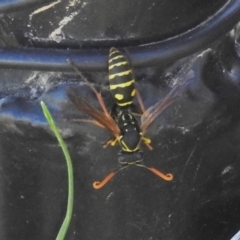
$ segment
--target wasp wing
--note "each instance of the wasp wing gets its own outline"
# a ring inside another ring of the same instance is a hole
[[[118,126],[114,120],[110,115],[106,115],[105,113],[100,111],[87,102],[88,101],[80,96],[79,95],[76,90],[70,87],[67,90],[67,94],[69,98],[74,104],[78,109],[80,111],[90,116],[95,120],[97,125],[105,128],[111,132],[114,136],[118,136],[120,134],[120,130]],[[94,121],[90,121],[92,120],[88,121],[94,123]]]
[[[167,96],[162,99],[157,103],[146,110],[143,115],[141,119],[141,129],[143,133],[144,133],[153,121],[161,114],[172,104],[179,98],[185,94],[187,90],[189,85],[189,83],[188,81],[182,85],[176,85],[167,95]]]

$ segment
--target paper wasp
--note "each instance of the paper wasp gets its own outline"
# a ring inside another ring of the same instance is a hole
[[[134,165],[146,168],[165,180],[170,182],[173,178],[173,175],[169,173],[165,175],[155,168],[144,166],[143,159],[143,153],[140,149],[140,145],[142,141],[151,151],[152,147],[150,146],[151,140],[145,137],[145,132],[154,120],[166,109],[185,93],[187,88],[187,84],[176,86],[168,93],[168,95],[152,106],[149,109],[145,110],[140,96],[135,86],[135,81],[128,61],[121,52],[119,52],[115,47],[110,49],[108,66],[109,70],[109,88],[115,100],[111,113],[107,110],[100,92],[86,79],[72,62],[70,63],[95,94],[100,104],[102,111],[99,110],[94,107],[85,99],[79,95],[75,89],[69,87],[67,93],[71,101],[77,106],[78,110],[88,115],[93,119],[83,119],[82,121],[90,122],[108,130],[112,133],[114,137],[103,145],[102,147],[113,146],[118,142],[121,148],[118,157],[119,167],[105,177],[103,181],[93,183],[93,187],[96,189],[103,187],[118,171],[130,165]],[[138,108],[141,113],[141,123],[137,122],[134,111]],[[133,100],[136,95],[140,109],[134,105]]]

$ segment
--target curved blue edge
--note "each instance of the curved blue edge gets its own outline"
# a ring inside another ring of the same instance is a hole
[[[67,97],[65,89],[69,86],[65,82],[56,87],[53,87],[39,94],[38,98],[35,100],[30,100],[23,97],[15,96],[6,96],[0,100],[0,110],[1,108],[0,115],[1,121],[5,121],[7,125],[13,121],[18,121],[24,123],[30,122],[36,125],[46,125],[47,121],[43,113],[40,103],[42,101],[45,103],[55,118],[62,118],[64,110],[65,111],[66,106],[68,102]]]
[[[14,11],[20,10],[32,7],[32,6],[36,6],[41,4],[53,2],[50,0],[45,0],[45,2],[42,0],[1,0],[0,3],[0,13],[10,13]]]
[[[212,17],[195,28],[183,34],[167,40],[134,47],[130,47],[125,49],[129,54],[132,64],[134,68],[151,66],[167,62],[181,58],[203,49],[212,42],[228,32],[240,21],[240,0],[236,0],[234,1],[230,1]],[[0,50],[0,67],[20,68],[36,70],[57,71],[71,71],[73,70],[66,61],[69,58],[73,60],[83,70],[99,71],[100,70],[107,70],[108,49],[68,50],[31,49],[14,49],[10,50],[4,49]]]
[[[65,81],[42,92],[39,95],[35,100],[31,100],[22,96],[7,96],[1,99],[0,100],[0,123],[4,123],[5,126],[12,128],[12,125],[19,124],[33,124],[36,128],[36,126],[41,127],[46,125],[47,121],[43,113],[40,103],[42,101],[46,104],[52,116],[56,122],[60,126],[64,126],[65,129],[75,128],[76,124],[78,129],[77,131],[81,131],[82,127],[86,129],[86,125],[80,125],[78,120],[88,118],[86,114],[80,112],[74,104],[70,100],[67,94],[67,90],[70,85],[75,88],[79,94],[79,96],[82,96],[92,102],[93,106],[100,107],[98,101],[94,98],[95,96],[90,88],[80,84],[79,82],[74,82],[70,83]],[[105,96],[104,101],[109,111],[111,110],[112,104],[112,99],[109,91],[104,89],[100,92]],[[184,82],[179,84],[183,86],[180,91],[184,90],[186,92],[192,88],[192,83],[193,79],[189,75]],[[152,107],[157,101],[148,93],[153,88],[149,88],[149,90],[146,90],[149,96],[146,100],[146,107]],[[172,88],[170,86],[166,88],[166,92],[170,92]],[[141,89],[145,86],[139,85],[138,87]],[[151,99],[151,106],[147,104]],[[76,123],[70,126],[69,123]],[[67,134],[70,133],[66,130]],[[12,131],[15,131],[14,127]],[[96,106],[94,104],[98,103]]]

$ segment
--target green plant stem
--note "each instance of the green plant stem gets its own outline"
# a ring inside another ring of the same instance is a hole
[[[68,172],[68,195],[67,208],[66,215],[58,234],[56,238],[56,240],[64,240],[65,237],[71,221],[73,209],[74,189],[73,174],[73,170],[71,158],[66,145],[61,136],[51,115],[47,107],[44,102],[41,101],[41,106],[44,114],[49,124],[50,128],[53,132],[56,137],[63,152],[66,161]]]

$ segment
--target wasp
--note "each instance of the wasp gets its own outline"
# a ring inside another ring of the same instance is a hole
[[[118,143],[121,149],[118,155],[118,159],[119,167],[106,176],[101,182],[97,181],[93,183],[93,188],[98,189],[102,187],[120,170],[131,165],[133,165],[146,168],[161,178],[167,181],[171,181],[173,177],[172,173],[165,174],[152,167],[147,167],[143,162],[143,152],[140,147],[142,141],[150,150],[154,149],[150,146],[151,140],[145,136],[146,131],[153,121],[181,96],[186,92],[187,84],[176,86],[168,93],[168,95],[152,106],[149,109],[145,110],[141,97],[135,86],[135,81],[130,64],[126,57],[118,50],[115,48],[111,48],[109,54],[108,66],[109,72],[109,88],[115,101],[111,111],[109,112],[106,107],[101,93],[97,91],[95,87],[88,81],[71,61],[69,62],[95,94],[101,107],[101,111],[92,106],[87,100],[80,96],[75,89],[68,87],[67,92],[70,99],[78,109],[80,111],[91,117],[93,119],[82,119],[82,121],[90,122],[108,130],[114,136],[103,145],[105,149],[108,145],[114,146]],[[138,108],[133,102],[133,101],[136,96],[139,106]],[[141,116],[141,122],[139,123],[136,117],[139,113]]]

